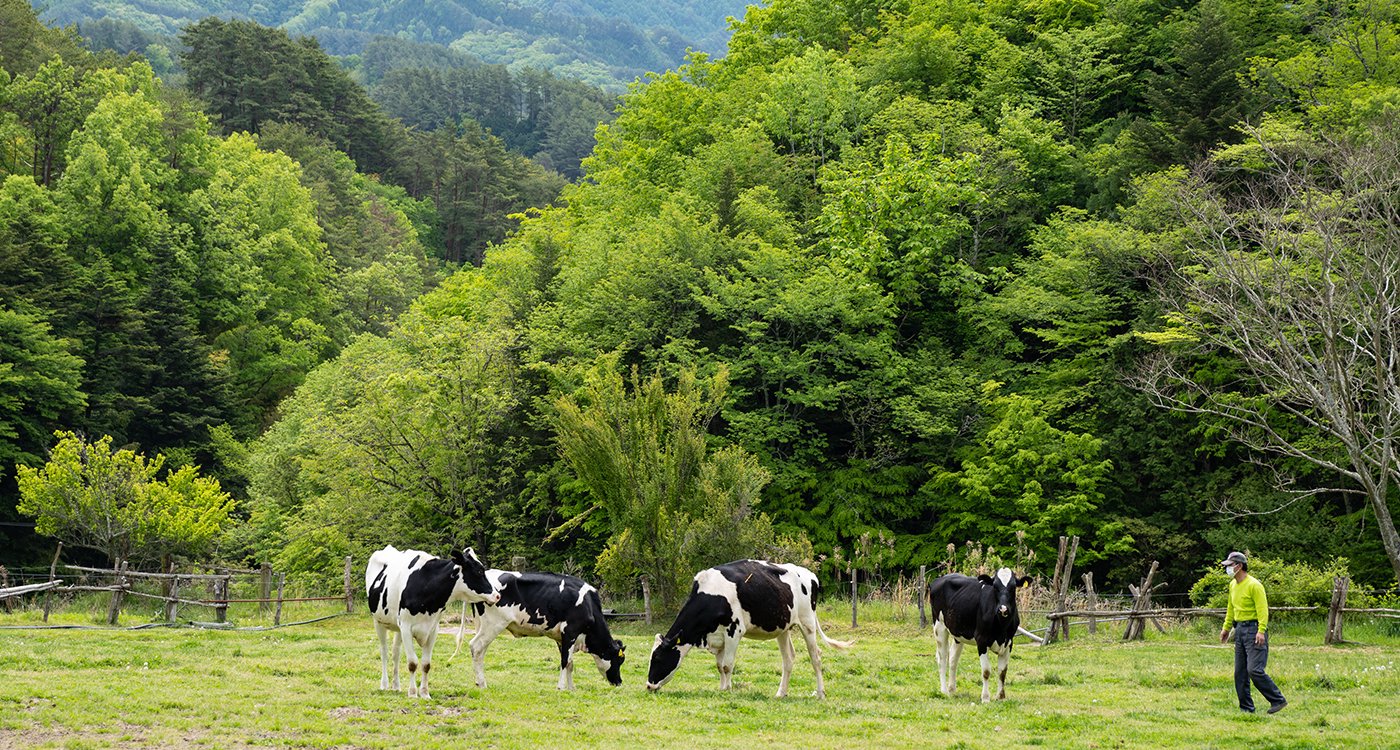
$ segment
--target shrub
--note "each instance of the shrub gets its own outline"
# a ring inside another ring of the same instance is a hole
[[[1304,562],[1290,563],[1277,560],[1250,558],[1248,572],[1264,584],[1270,606],[1326,606],[1330,604],[1334,578],[1338,576],[1349,576],[1347,558],[1337,556],[1319,568]],[[1194,605],[1221,608],[1227,605],[1229,579],[1222,567],[1213,565],[1209,567],[1191,589],[1190,598]],[[1358,607],[1368,606],[1370,597],[1354,586],[1348,591],[1347,606]]]

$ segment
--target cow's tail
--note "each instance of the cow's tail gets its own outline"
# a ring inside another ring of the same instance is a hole
[[[456,642],[454,651],[447,661],[450,664],[460,650],[465,632],[465,626],[467,615],[467,603],[465,600],[462,602],[463,612],[459,625],[458,631],[456,635]]]
[[[821,627],[820,622],[816,620],[816,627],[817,633],[824,643],[840,650],[845,650],[854,645],[855,641],[840,641],[832,639],[826,635]]]

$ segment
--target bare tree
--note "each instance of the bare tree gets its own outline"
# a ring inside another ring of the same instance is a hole
[[[1400,141],[1393,127],[1353,142],[1319,142],[1298,136],[1272,138],[1256,131],[1248,152],[1202,165],[1184,181],[1175,202],[1184,224],[1184,250],[1166,259],[1162,288],[1170,328],[1152,337],[1164,346],[1137,375],[1136,382],[1161,407],[1222,418],[1234,438],[1260,456],[1289,457],[1330,470],[1346,481],[1335,490],[1363,495],[1374,514],[1385,551],[1400,581],[1400,544],[1388,499],[1400,485],[1396,448],[1400,430]],[[1206,354],[1222,355],[1237,364],[1237,378],[1223,383],[1196,376],[1190,365]]]

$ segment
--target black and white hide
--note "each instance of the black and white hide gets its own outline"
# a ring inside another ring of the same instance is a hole
[[[620,672],[625,656],[624,644],[611,636],[596,588],[575,577],[551,573],[522,573],[491,569],[486,574],[501,597],[493,606],[482,604],[473,605],[477,615],[477,630],[470,644],[478,688],[486,686],[484,665],[486,650],[494,639],[504,631],[518,637],[545,636],[556,642],[560,653],[560,672],[558,690],[573,690],[573,660],[575,652],[584,652],[592,656],[599,671],[610,684],[616,686],[622,683]]]
[[[428,680],[439,622],[448,604],[455,601],[493,603],[499,599],[486,576],[486,568],[469,547],[463,553],[453,552],[450,559],[444,559],[416,550],[398,550],[391,545],[372,554],[366,569],[366,588],[368,603],[380,642],[381,662],[381,690],[399,690],[399,664],[401,646],[406,643],[409,675],[408,697],[430,698]],[[387,636],[391,628],[394,632],[392,684],[390,680]],[[421,686],[416,683],[416,672],[420,663],[414,643],[422,648]]]
[[[950,696],[955,690],[957,664],[964,644],[976,644],[982,670],[982,702],[990,701],[990,652],[998,655],[998,700],[1006,699],[1005,684],[1014,638],[1020,627],[1016,598],[1017,589],[1030,583],[1030,578],[1018,579],[1010,569],[1002,568],[993,576],[982,575],[976,578],[955,574],[945,575],[929,583],[927,589],[934,625],[941,692]]]
[[[745,559],[704,570],[696,574],[691,593],[667,634],[658,635],[651,654],[647,688],[656,692],[672,678],[685,654],[693,647],[704,647],[716,655],[721,690],[731,689],[738,644],[741,638],[777,639],[782,657],[782,677],[776,696],[786,696],[795,655],[791,637],[795,630],[804,638],[816,678],[816,697],[825,697],[820,650],[817,639],[842,650],[852,644],[829,639],[821,629],[813,604],[820,585],[814,573],[797,565]]]

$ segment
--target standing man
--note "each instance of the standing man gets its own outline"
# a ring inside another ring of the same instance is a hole
[[[1246,556],[1240,552],[1231,552],[1221,564],[1232,578],[1229,584],[1229,595],[1224,624],[1220,636],[1222,644],[1227,641],[1232,623],[1236,631],[1235,666],[1235,685],[1241,710],[1251,713],[1255,710],[1250,686],[1251,682],[1270,703],[1269,714],[1273,714],[1283,709],[1288,703],[1274,682],[1265,672],[1268,656],[1268,641],[1267,632],[1269,616],[1266,592],[1261,582],[1249,574]]]

